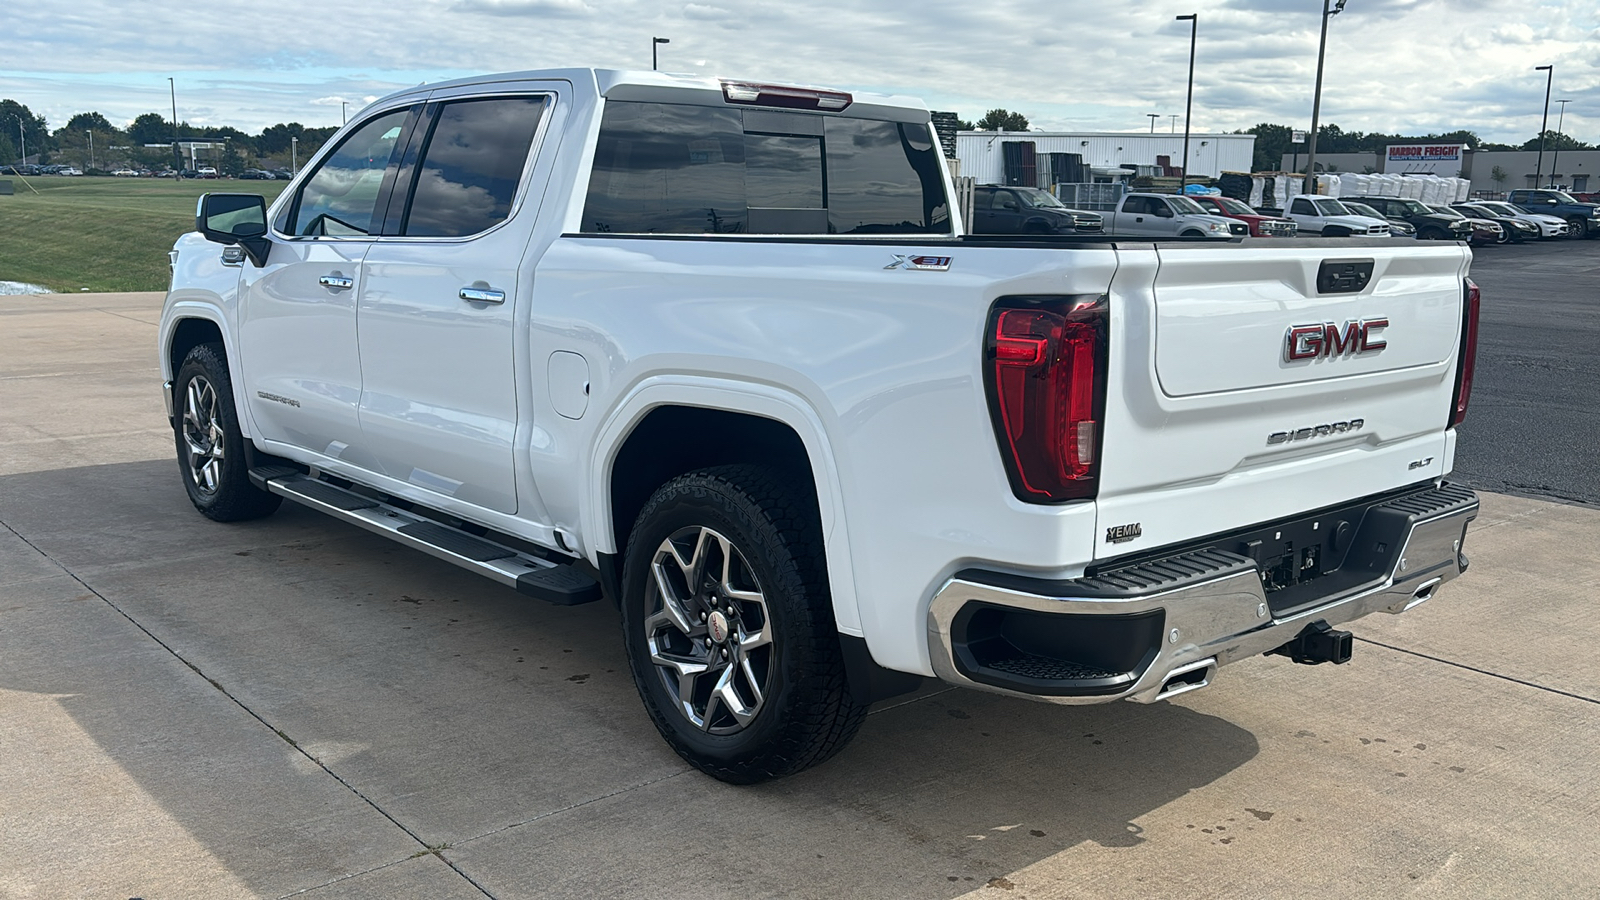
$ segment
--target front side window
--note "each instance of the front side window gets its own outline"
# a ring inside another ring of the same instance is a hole
[[[385,173],[394,160],[397,142],[410,110],[400,109],[380,116],[361,126],[340,144],[304,185],[295,203],[289,233],[299,236],[365,236],[375,231],[376,206]]]
[[[409,206],[399,233],[409,236],[458,237],[484,232],[509,216],[525,164],[546,105],[546,97],[479,98],[442,104],[418,163]]]
[[[1315,211],[1308,199],[1297,199],[1293,202],[1291,211],[1296,214],[1305,215],[1315,215]]]
[[[862,234],[947,233],[950,227],[936,147],[926,125],[825,117],[809,114],[608,100],[605,108],[581,227],[584,232],[687,234],[718,233]],[[996,209],[1006,204],[1005,195],[993,199]]]

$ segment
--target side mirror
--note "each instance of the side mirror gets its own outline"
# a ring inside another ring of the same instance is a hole
[[[196,228],[206,240],[227,245],[239,245],[257,267],[265,267],[272,243],[267,237],[266,203],[264,197],[255,194],[205,193],[198,200],[196,215]]]
[[[1172,210],[1163,204],[1155,208],[1154,215],[1161,218],[1173,218],[1174,214]]]
[[[1558,201],[1554,198],[1546,198],[1544,202],[1549,205],[1557,205]]]

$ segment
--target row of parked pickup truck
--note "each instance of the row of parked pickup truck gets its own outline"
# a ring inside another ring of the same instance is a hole
[[[984,234],[1108,234],[1133,237],[1177,237],[1184,238],[1285,237],[1308,233],[1329,237],[1413,237],[1420,240],[1459,240],[1479,244],[1600,235],[1600,204],[1583,203],[1560,191],[1518,190],[1507,201],[1471,201],[1446,206],[1397,197],[1338,198],[1320,195],[1293,196],[1286,208],[1253,208],[1241,200],[1219,195],[1124,194],[1113,211],[1072,210],[1045,189],[987,185],[975,188],[974,230]]]

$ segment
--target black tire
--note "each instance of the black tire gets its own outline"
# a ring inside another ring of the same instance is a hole
[[[216,521],[229,522],[260,518],[275,512],[283,498],[256,488],[249,481],[243,439],[238,422],[224,349],[220,344],[210,343],[193,347],[180,366],[174,382],[175,438],[180,473],[190,500],[202,514]]]
[[[686,762],[722,781],[745,785],[793,774],[830,758],[847,744],[863,722],[867,708],[850,694],[828,587],[821,529],[813,504],[780,473],[760,466],[736,465],[706,469],[677,477],[656,491],[639,514],[628,543],[623,576],[622,625],[631,671],[647,712],[666,741]],[[711,661],[704,675],[686,676],[655,659]],[[676,600],[677,619],[664,601],[663,582]],[[749,691],[752,672],[760,674],[759,695]],[[770,643],[746,651],[743,645],[763,639]],[[733,700],[743,707],[748,722],[736,715]],[[736,693],[730,702],[722,691]]]
[[[1206,235],[1199,231],[1189,230],[1181,233],[1178,237],[1191,239],[1198,238],[1202,238]]]
[[[1588,236],[1588,229],[1587,220],[1581,217],[1573,216],[1566,220],[1569,227],[1568,237],[1572,239],[1582,239]]]
[[[1418,240],[1444,240],[1449,239],[1449,235],[1444,231],[1437,228],[1427,227],[1418,230],[1417,237]]]

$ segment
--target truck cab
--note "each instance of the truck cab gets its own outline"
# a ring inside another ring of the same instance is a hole
[[[1298,195],[1292,198],[1285,215],[1296,223],[1300,232],[1318,234],[1324,237],[1389,237],[1391,232],[1388,222],[1354,214],[1334,197],[1322,195]]]
[[[1115,211],[1110,214],[1106,230],[1117,235],[1153,238],[1168,237],[1225,239],[1249,234],[1249,225],[1213,214],[1188,197],[1150,193],[1130,193],[1122,197]]]
[[[1017,186],[982,185],[975,187],[972,232],[984,234],[1050,234],[1101,233],[1103,226],[1103,216],[1098,213],[1068,208],[1052,194],[1042,189]]]

